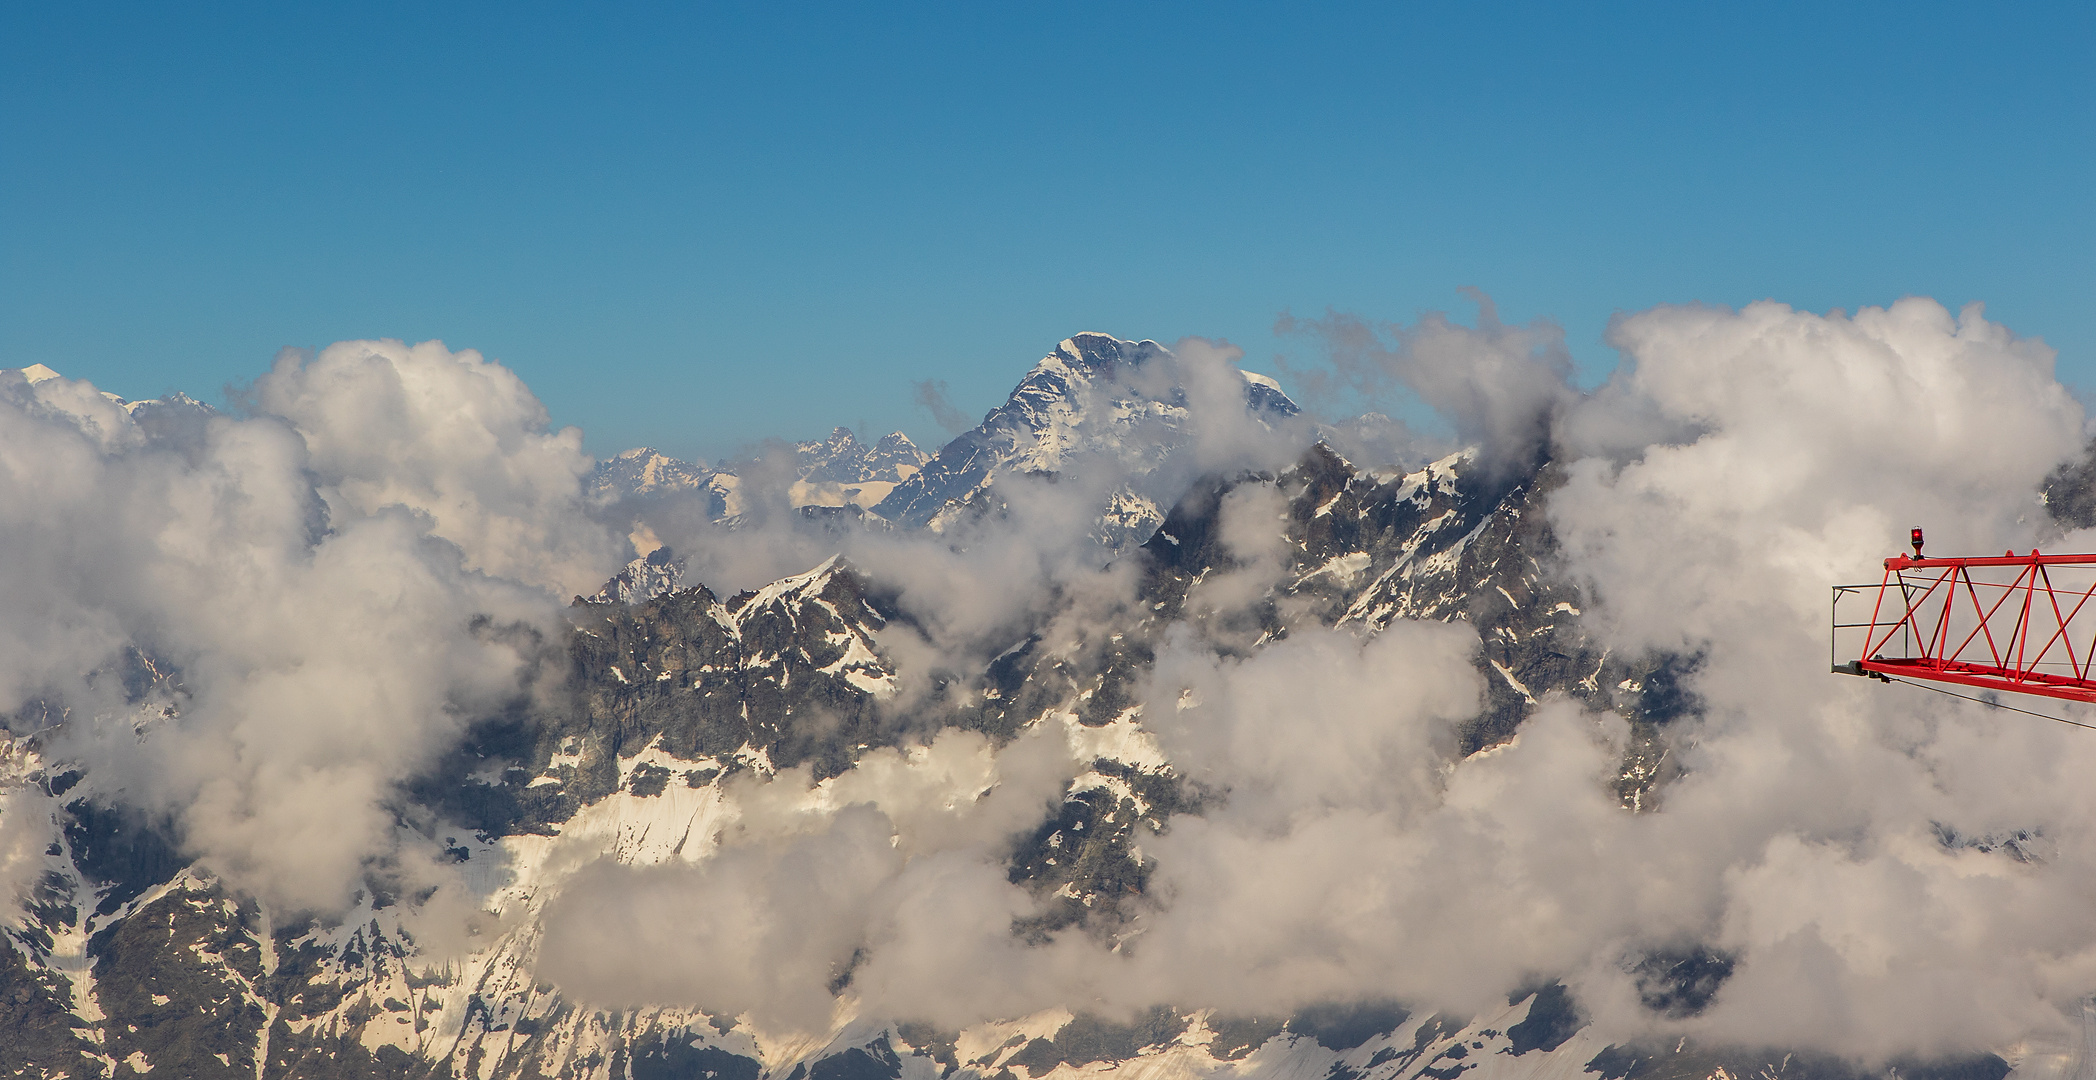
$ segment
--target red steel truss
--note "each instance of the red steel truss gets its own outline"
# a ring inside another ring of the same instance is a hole
[[[2043,555],[2034,549],[2027,555],[1969,558],[1921,558],[1921,529],[1913,530],[1914,554],[1887,558],[1880,584],[1834,586],[1833,671],[1882,678],[1894,676],[2096,703],[2096,554]],[[1865,603],[1870,607],[1867,621],[1842,622],[1843,615],[1857,616]]]

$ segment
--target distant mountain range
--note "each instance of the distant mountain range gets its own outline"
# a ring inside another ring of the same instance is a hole
[[[514,714],[487,718],[402,795],[402,820],[430,830],[480,890],[487,936],[438,970],[421,969],[407,900],[373,883],[346,914],[269,911],[186,858],[167,825],[127,812],[114,782],[52,757],[26,732],[0,743],[15,802],[62,822],[25,917],[0,949],[0,1072],[50,1076],[591,1078],[595,1080],[1076,1080],[1113,1074],[1181,1080],[1213,1076],[1367,1080],[1860,1080],[1864,1073],[1833,1058],[1675,1038],[1618,1046],[1600,1037],[1555,971],[1476,1016],[1448,1016],[1390,1001],[1340,1001],[1279,1016],[1235,1016],[1175,1001],[1132,1016],[1089,1013],[1085,1003],[948,1031],[899,1015],[852,1013],[850,969],[834,980],[838,1022],[804,1039],[778,1039],[746,1018],[685,1007],[591,1008],[535,976],[549,899],[590,858],[631,866],[681,866],[716,846],[733,787],[803,766],[819,781],[845,776],[874,753],[920,747],[931,732],[972,732],[1000,746],[1034,730],[1090,749],[1059,800],[1017,830],[1001,872],[1039,906],[1011,928],[1016,941],[1133,940],[1156,905],[1144,843],[1212,800],[1157,747],[1140,688],[1172,641],[1196,636],[1246,656],[1298,632],[1345,626],[1373,636],[1403,619],[1469,624],[1484,706],[1456,732],[1458,756],[1505,745],[1550,692],[1626,717],[1632,738],[1608,781],[1628,814],[1645,809],[1667,771],[1664,731],[1699,706],[1677,687],[1694,656],[1614,657],[1588,641],[1578,589],[1552,575],[1556,541],[1539,504],[1563,478],[1547,457],[1513,470],[1481,467],[1469,451],[1388,473],[1362,467],[1315,440],[1287,468],[1189,474],[1172,464],[1194,451],[1187,386],[1141,376],[1171,356],[1159,344],[1087,333],[1060,342],[979,425],[927,456],[898,432],[867,446],[846,428],[758,461],[711,467],[636,448],[599,464],[587,487],[600,507],[702,496],[712,517],[732,528],[760,483],[799,508],[846,508],[880,528],[957,537],[1036,483],[1085,483],[1091,535],[1133,584],[1133,602],[1075,619],[1082,596],[1044,596],[1005,644],[927,675],[920,655],[884,645],[908,617],[893,583],[838,558],[732,597],[688,581],[667,547],[648,552],[574,607],[548,686]],[[1702,1011],[1731,975],[1730,959],[1692,944],[1634,959],[1649,1014],[1677,1019]],[[1245,421],[1270,429],[1299,412],[1270,378],[1239,372]],[[1907,1080],[2002,1080],[2007,1062],[1988,1055],[1903,1066]],[[1263,557],[1276,583],[1223,610],[1204,589]],[[1269,554],[1248,555],[1230,506],[1269,507]],[[908,710],[890,708],[915,677]],[[185,397],[154,408],[202,409]]]
[[[922,467],[927,457],[903,432],[890,433],[868,448],[849,429],[837,426],[827,440],[793,443],[786,495],[793,506],[872,506]],[[624,451],[599,464],[588,485],[598,499],[651,498],[704,491],[711,499],[713,517],[724,521],[740,515],[744,477],[758,462],[726,463],[715,466],[683,461],[644,447]],[[779,470],[756,469],[768,476]]]
[[[981,423],[927,456],[899,431],[867,448],[847,428],[837,427],[827,440],[795,443],[787,499],[796,507],[856,507],[892,525],[938,531],[989,505],[1001,478],[1107,472],[1121,479],[1098,502],[1099,539],[1111,551],[1142,543],[1164,518],[1157,500],[1169,494],[1146,482],[1184,441],[1187,404],[1183,387],[1138,377],[1171,355],[1153,341],[1127,342],[1102,333],[1083,333],[1064,340],[1020,381],[1005,403],[990,411]],[[589,484],[598,499],[647,498],[704,491],[718,520],[730,521],[741,514],[746,483],[781,480],[784,471],[749,462],[708,466],[667,457],[650,448],[636,448],[601,463]],[[1240,371],[1246,407],[1255,417],[1295,417],[1299,409],[1269,377]]]

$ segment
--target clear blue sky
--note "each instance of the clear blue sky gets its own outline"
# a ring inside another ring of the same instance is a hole
[[[1059,338],[1083,328],[1169,340],[1194,333],[1242,344],[1254,368],[1303,345],[1273,337],[1275,315],[1340,309],[1389,320],[1462,305],[1460,285],[1487,289],[1509,319],[1557,318],[1590,380],[1615,363],[1600,337],[1612,312],[1694,300],[1735,305],[1770,296],[1811,310],[1885,303],[1909,293],[1987,303],[1992,316],[2056,346],[2070,382],[2096,384],[2096,4],[1233,5],[1229,4],[552,5],[420,4],[6,5],[0,8],[0,367],[42,362],[130,397],[183,388],[206,398],[263,370],[277,349],[358,337],[439,338],[507,362],[599,453],[643,443],[709,457],[761,436],[812,437],[839,423],[938,435],[911,397],[911,379],[942,378],[964,411],[986,410]]]

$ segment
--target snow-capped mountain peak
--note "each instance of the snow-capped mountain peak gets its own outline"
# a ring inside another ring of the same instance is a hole
[[[666,545],[631,561],[589,600],[600,603],[637,604],[674,591],[681,580],[684,570],[684,561],[676,557]]]
[[[1174,494],[1142,491],[1143,482],[1186,437],[1187,400],[1168,370],[1151,376],[1155,364],[1174,358],[1170,350],[1151,340],[1127,341],[1099,332],[1084,332],[1063,340],[1026,374],[1004,404],[988,413],[977,427],[956,437],[873,509],[883,517],[909,526],[934,526],[986,492],[1002,474],[1057,474],[1076,458],[1112,460],[1129,475],[1132,488],[1112,494],[1114,520],[1106,530],[1109,548],[1142,541],[1162,518],[1154,501]],[[1246,407],[1254,416],[1282,418],[1299,411],[1271,378],[1244,373]],[[1150,509],[1131,513],[1136,503]]]
[[[917,471],[928,457],[902,432],[893,432],[869,447],[860,442],[850,429],[840,426],[835,428],[827,440],[797,444],[798,472],[801,479],[813,483],[859,484],[870,483],[896,483]]]
[[[60,373],[41,363],[17,369],[0,369],[0,374],[18,373],[34,394],[47,395],[56,392],[64,394],[63,386],[71,385],[119,410],[137,424],[137,429],[150,437],[164,437],[216,414],[212,407],[184,393],[172,392],[159,398],[143,399],[127,399],[105,390],[99,390],[84,382],[73,383]],[[69,411],[79,407],[78,401],[66,407]],[[54,382],[61,385],[57,387],[44,386]]]
[[[703,462],[689,462],[667,456],[649,447],[639,447],[624,451],[599,464],[590,481],[592,491],[599,494],[618,495],[653,495],[676,491],[693,491],[705,488],[717,470],[707,469]]]

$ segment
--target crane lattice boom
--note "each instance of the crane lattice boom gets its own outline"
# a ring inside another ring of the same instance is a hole
[[[2096,554],[2005,554],[1999,557],[1923,558],[1921,529],[1913,530],[1914,554],[1886,558],[1881,583],[1834,587],[1834,671],[1855,675],[1910,678],[2096,703],[2096,560]],[[1842,621],[1859,613],[1864,602],[1869,604],[1868,621]]]

